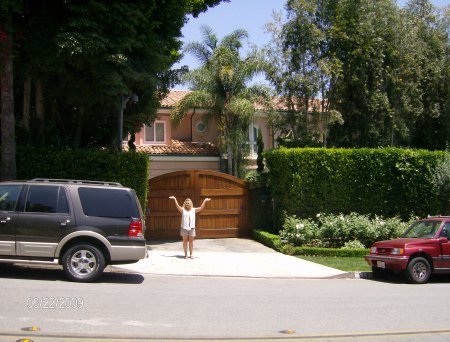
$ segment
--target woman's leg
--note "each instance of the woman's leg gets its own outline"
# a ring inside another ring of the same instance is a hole
[[[184,236],[184,235],[182,236],[183,240],[183,246],[184,254],[185,258],[187,258],[187,254],[188,240],[188,236]]]
[[[189,246],[190,256],[192,259],[193,255],[193,251],[194,247],[193,246],[194,236],[189,236]]]

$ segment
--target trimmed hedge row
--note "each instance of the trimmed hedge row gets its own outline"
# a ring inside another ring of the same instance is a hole
[[[341,213],[346,214],[353,212],[390,217],[399,216],[406,219],[413,214],[420,216],[431,214],[446,214],[440,204],[444,203],[434,185],[437,167],[449,154],[444,151],[430,151],[387,148],[383,149],[349,149],[297,148],[293,149],[281,148],[265,152],[266,165],[269,167],[268,182],[275,204],[275,224],[281,227],[283,214],[296,215],[302,218],[314,217],[317,213]]]
[[[143,208],[145,208],[148,184],[149,161],[147,155],[142,153],[128,152],[121,152],[110,150],[82,149],[72,149],[38,148],[30,146],[17,146],[16,160],[17,164],[17,173],[18,179],[46,178],[69,179],[96,180],[114,182],[118,182],[135,190]]]
[[[258,230],[253,230],[252,232],[254,240],[258,241],[267,246],[285,254],[293,255],[316,256],[339,257],[363,257],[369,253],[369,249],[360,249],[330,248],[308,247],[295,247],[288,244],[284,244],[278,235],[272,234],[264,231]]]

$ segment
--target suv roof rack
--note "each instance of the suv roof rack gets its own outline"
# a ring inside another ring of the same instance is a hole
[[[60,179],[40,178],[35,178],[30,181],[38,182],[59,183],[64,183],[83,184],[96,185],[111,186],[115,186],[120,187],[124,186],[120,183],[116,182],[94,181],[90,180],[84,180],[64,179]]]
[[[450,216],[446,215],[428,215],[427,218],[450,218]]]

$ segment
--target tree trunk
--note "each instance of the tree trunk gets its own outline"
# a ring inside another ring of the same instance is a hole
[[[24,83],[23,105],[23,109],[22,124],[26,131],[30,131],[30,112],[31,92],[31,78],[27,78]]]
[[[0,57],[1,59],[0,66],[1,110],[0,118],[1,124],[1,180],[11,180],[16,179],[16,167],[15,144],[15,128],[14,105],[13,74],[13,63],[11,25],[11,15],[2,23],[0,23]]]
[[[75,128],[73,139],[73,147],[78,148],[81,146],[82,135],[83,129],[83,124],[84,120],[85,110],[83,105],[81,105],[79,110],[79,114],[76,119]]]
[[[228,143],[227,150],[227,154],[228,170],[228,174],[232,175],[233,173],[233,162],[232,147],[230,143]]]
[[[39,121],[39,135],[42,135],[44,131],[44,93],[42,81],[38,80],[37,80],[35,84],[35,104],[36,116]]]

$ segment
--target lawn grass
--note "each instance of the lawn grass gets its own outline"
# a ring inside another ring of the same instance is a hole
[[[367,263],[362,257],[333,257],[311,256],[298,256],[299,258],[316,263],[348,272],[364,272],[371,271],[371,267]]]

